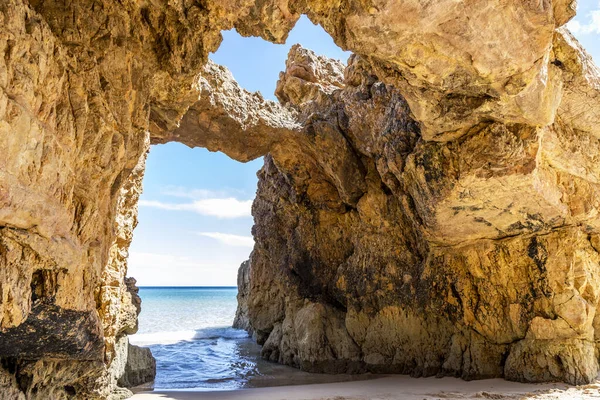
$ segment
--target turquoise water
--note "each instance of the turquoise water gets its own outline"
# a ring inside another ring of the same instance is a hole
[[[139,317],[139,330],[137,334],[130,337],[130,343],[149,347],[157,361],[157,375],[154,387],[158,389],[234,389],[246,386],[251,377],[261,375],[258,367],[260,347],[252,342],[245,331],[231,328],[237,305],[237,288],[179,288],[168,287],[154,288],[142,287],[139,294],[142,299],[142,311]]]
[[[139,317],[139,330],[137,334],[130,336],[130,343],[149,347],[157,361],[157,375],[154,384],[154,389],[193,390],[231,390],[240,388],[320,383],[365,379],[366,376],[333,375],[311,374],[289,367],[260,359],[260,347],[254,343],[245,331],[231,328],[237,306],[237,288],[179,287],[164,287],[156,288],[142,287],[139,294],[142,299],[142,311]]]

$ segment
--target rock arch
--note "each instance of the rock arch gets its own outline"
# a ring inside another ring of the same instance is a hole
[[[574,1],[377,1],[261,0],[140,2],[7,0],[0,5],[0,208],[0,386],[9,398],[107,398],[114,391],[119,339],[136,328],[135,289],[125,281],[127,251],[135,221],[147,146],[173,140],[222,152],[241,162],[267,154],[254,207],[256,247],[252,255],[246,302],[248,322],[267,358],[306,369],[327,372],[391,371],[421,375],[456,375],[467,379],[500,376],[513,380],[587,382],[597,375],[596,342],[599,268],[597,156],[600,110],[598,70],[563,25],[574,15]],[[301,14],[320,24],[342,48],[355,52],[347,67],[294,47],[277,89],[280,105],[240,89],[223,68],[207,62],[207,54],[219,46],[221,30],[233,28],[275,42],[282,42]]]

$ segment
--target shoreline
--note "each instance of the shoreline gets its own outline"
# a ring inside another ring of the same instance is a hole
[[[597,380],[590,384],[576,387],[561,383],[550,383],[540,384],[512,382],[501,379],[491,379],[468,381],[450,377],[438,378],[414,378],[404,375],[390,375],[366,380],[317,384],[252,388],[222,391],[198,391],[164,390],[148,392],[139,392],[132,397],[133,400],[197,400],[316,400],[407,400],[460,399],[524,399],[547,400],[554,399],[567,400],[600,399],[600,381]]]

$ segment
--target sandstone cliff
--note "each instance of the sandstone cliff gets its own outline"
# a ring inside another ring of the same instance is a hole
[[[470,379],[500,375],[513,380],[587,382],[598,374],[595,344],[600,341],[600,317],[596,317],[600,285],[598,219],[600,174],[596,164],[600,133],[600,73],[563,25],[574,15],[574,1],[469,0],[411,1],[236,0],[218,1],[76,1],[4,0],[0,5],[0,237],[0,391],[6,399],[105,398],[122,395],[115,372],[126,335],[136,329],[135,289],[125,281],[127,252],[135,222],[145,156],[150,144],[177,141],[222,152],[242,162],[266,155],[253,208],[255,241],[246,300],[248,321],[267,358],[317,372],[387,371],[424,375],[455,375]],[[302,13],[321,25],[342,48],[355,52],[346,67],[295,46],[278,84],[278,104],[241,89],[226,70],[207,61],[207,54],[219,47],[221,30],[235,28],[241,33],[281,43]]]
[[[318,142],[323,155],[304,144],[298,157],[272,152],[259,176],[259,191],[253,207],[255,244],[247,302],[250,324],[263,348],[263,357],[316,372],[401,372],[417,376],[454,375],[469,379],[502,376],[513,380],[534,381],[562,380],[580,384],[596,378],[598,366],[595,350],[595,309],[598,303],[597,186],[571,169],[576,163],[583,172],[595,169],[588,145],[599,140],[571,127],[558,116],[552,125],[540,127],[491,121],[475,125],[462,138],[443,143],[425,140],[400,90],[381,82],[365,59],[352,56],[344,74],[344,88],[330,91],[326,81],[317,96],[313,71],[325,66],[303,49],[294,48],[276,89],[282,103],[290,102],[299,113],[307,142]],[[332,170],[342,160],[357,167]],[[557,38],[569,33],[557,32]]]
[[[238,271],[237,284],[238,290],[237,299],[238,305],[233,323],[233,328],[245,330],[250,334],[253,334],[248,314],[248,299],[250,292],[250,272],[251,268],[250,261],[248,260],[242,263]]]

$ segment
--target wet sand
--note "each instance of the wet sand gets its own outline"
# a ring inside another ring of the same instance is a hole
[[[575,387],[563,384],[524,384],[497,379],[481,380],[468,382],[454,378],[412,378],[408,376],[394,375],[359,381],[246,389],[231,391],[161,391],[140,393],[133,396],[133,400],[264,400],[401,400],[474,399],[567,400],[600,399],[600,381],[585,386]]]

